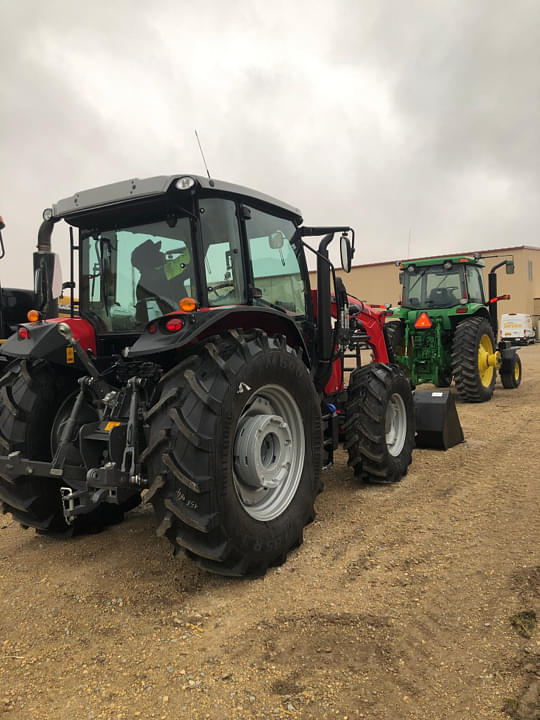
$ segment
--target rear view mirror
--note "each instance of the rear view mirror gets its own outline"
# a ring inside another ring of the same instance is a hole
[[[61,268],[60,259],[58,255],[54,252],[53,269],[53,274],[51,286],[51,290],[52,298],[55,299],[61,295],[63,282],[62,277],[62,272]]]
[[[514,274],[515,268],[514,261],[512,260],[507,260],[506,263],[506,274]]]
[[[279,249],[283,248],[285,237],[282,231],[278,230],[269,236],[269,247],[272,249]]]
[[[343,270],[347,273],[349,273],[351,269],[352,253],[352,249],[349,238],[346,234],[342,234],[340,240],[340,245],[341,263]]]

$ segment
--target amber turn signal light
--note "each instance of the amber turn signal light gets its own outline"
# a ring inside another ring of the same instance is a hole
[[[27,314],[27,318],[29,322],[35,323],[39,322],[40,318],[40,313],[36,310],[33,309],[29,310]]]
[[[179,307],[181,311],[188,312],[192,312],[196,310],[197,306],[197,302],[194,298],[190,297],[184,297],[179,302]]]

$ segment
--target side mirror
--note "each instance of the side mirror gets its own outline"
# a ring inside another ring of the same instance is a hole
[[[274,250],[283,248],[284,242],[285,237],[282,231],[278,230],[269,236],[269,247]]]
[[[53,273],[51,287],[51,294],[53,299],[57,298],[61,295],[63,286],[61,265],[59,256],[54,252],[53,269]]]
[[[342,234],[340,240],[340,245],[341,263],[343,270],[347,273],[349,273],[351,269],[352,255],[352,249],[348,235]]]
[[[506,263],[506,274],[514,274],[515,268],[514,261],[512,260],[507,260]]]
[[[403,284],[404,278],[404,274],[405,273],[401,272],[399,274],[399,281],[402,286]]]

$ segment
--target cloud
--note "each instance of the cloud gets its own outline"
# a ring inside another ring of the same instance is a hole
[[[358,231],[357,263],[405,256],[410,232],[412,255],[516,244],[538,244],[540,172],[538,165],[540,92],[540,5],[522,0],[510,6],[500,0],[412,2],[314,2],[210,1],[197,5],[175,1],[94,3],[76,7],[64,0],[52,0],[46,4],[0,2],[3,32],[0,61],[4,70],[0,87],[2,154],[0,209],[6,220],[7,255],[0,270],[4,284],[30,283],[32,251],[43,208],[77,190],[125,178],[186,171],[205,173],[193,131],[197,127],[212,175],[253,187],[300,207],[308,224],[352,224]]]

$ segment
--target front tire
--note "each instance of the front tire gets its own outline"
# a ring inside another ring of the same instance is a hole
[[[149,477],[154,480],[146,496],[154,506],[158,522],[157,534],[166,536],[176,549],[182,549],[203,568],[224,575],[262,575],[269,566],[283,562],[288,552],[302,542],[303,527],[314,518],[314,501],[320,482],[322,431],[320,406],[312,381],[305,365],[283,339],[269,338],[261,331],[246,333],[233,331],[204,343],[197,352],[167,374],[161,381],[160,398],[148,414],[150,428],[146,460]]]
[[[371,483],[391,483],[399,481],[407,472],[412,459],[412,452],[414,445],[414,409],[412,393],[409,382],[401,368],[396,365],[373,364],[355,370],[351,373],[346,410],[346,419],[344,424],[345,442],[344,446],[349,455],[348,464],[353,467],[354,474],[360,480]]]
[[[482,317],[474,317],[461,321],[456,328],[452,345],[452,370],[457,391],[462,400],[469,402],[485,402],[491,399],[496,381],[495,342],[493,331],[490,322]]]

